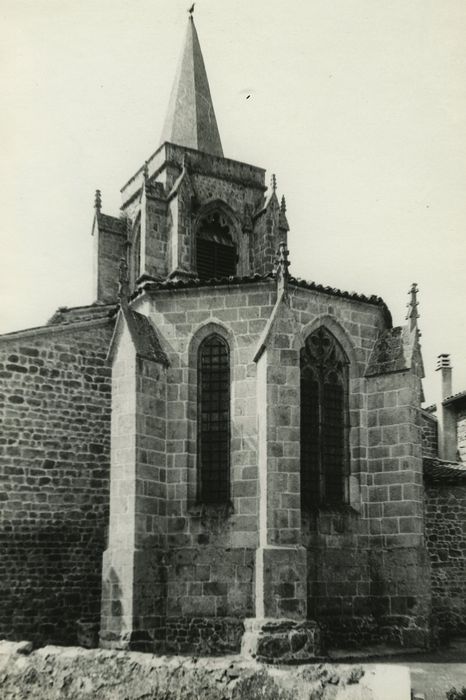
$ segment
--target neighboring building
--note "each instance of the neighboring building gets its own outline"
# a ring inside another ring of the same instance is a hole
[[[445,441],[431,414],[421,409],[423,368],[419,340],[416,284],[411,288],[407,325],[393,328],[389,310],[380,298],[349,293],[289,276],[286,203],[277,197],[275,176],[267,189],[263,168],[224,158],[197,33],[191,16],[160,147],[123,187],[120,218],[103,214],[100,191],[95,200],[95,305],[58,311],[45,327],[4,335],[0,340],[0,378],[5,384],[0,400],[5,432],[0,444],[6,488],[0,493],[5,591],[0,606],[0,633],[10,637],[69,643],[75,640],[77,622],[101,618],[100,638],[102,646],[160,651],[216,653],[249,650],[266,659],[299,660],[310,658],[327,645],[353,645],[383,641],[409,646],[428,645],[431,633],[431,582],[426,530],[435,574],[433,592],[445,612],[451,598],[437,594],[442,586],[432,543],[433,518],[445,519],[435,505],[439,488],[431,483],[426,520],[423,478],[423,439],[431,458]],[[464,402],[459,398],[441,405],[459,416],[460,454],[464,454]],[[458,630],[466,620],[465,609],[456,616]],[[457,577],[457,589],[464,588],[464,567]],[[457,517],[464,518],[466,499],[462,498]]]
[[[445,632],[462,633],[466,631],[466,391],[452,395],[452,370],[449,355],[443,353],[438,359],[437,404],[428,407],[423,413],[423,427],[424,477],[426,488],[425,522],[426,540],[431,561],[432,577],[432,602],[436,623]]]

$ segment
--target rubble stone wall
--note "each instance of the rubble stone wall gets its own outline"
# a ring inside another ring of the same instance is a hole
[[[101,587],[101,561],[107,529],[110,431],[110,374],[105,358],[112,329],[111,321],[97,324],[47,328],[5,336],[0,339],[0,412],[2,428],[0,443],[2,485],[0,489],[0,536],[1,540],[0,577],[2,588],[0,603],[0,635],[13,639],[29,638],[35,642],[76,643],[77,620],[87,618],[98,619]]]
[[[426,500],[425,517],[427,546],[431,561],[432,579],[432,606],[434,617],[439,627],[449,634],[466,633],[466,484],[462,483],[441,484],[437,483],[426,486]]]

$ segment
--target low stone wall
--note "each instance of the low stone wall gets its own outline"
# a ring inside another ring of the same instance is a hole
[[[466,480],[459,483],[431,483],[426,486],[426,540],[431,562],[432,578],[432,607],[434,618],[440,629],[449,634],[466,633]]]
[[[0,488],[0,579],[2,583],[0,602],[0,634],[13,639],[29,638],[36,642],[76,643],[77,621],[84,618],[98,620],[101,591],[101,557],[104,548],[108,516],[110,404],[109,370],[105,359],[112,328],[111,321],[96,324],[46,328],[0,337],[0,415],[2,426],[0,446],[2,484]]]
[[[325,663],[277,668],[263,665],[237,656],[210,658],[165,657],[139,653],[98,650],[86,650],[74,647],[45,647],[31,652],[31,645],[0,642],[0,681],[2,697],[12,700],[61,700],[65,698],[84,700],[121,700],[129,698],[150,698],[154,700],[189,700],[196,697],[205,700],[253,700],[259,698],[279,698],[283,700],[308,700],[313,697],[322,700],[383,700],[387,698],[387,687],[398,700],[410,700],[409,669],[401,666],[373,664],[369,665],[331,664]]]

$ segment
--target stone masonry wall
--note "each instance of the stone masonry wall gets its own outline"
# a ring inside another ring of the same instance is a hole
[[[458,452],[459,460],[466,463],[466,406],[458,410],[457,417],[457,436]]]
[[[112,328],[111,321],[101,323],[79,324],[18,333],[0,338],[0,412],[2,427],[0,446],[2,485],[0,489],[0,532],[2,555],[0,561],[2,592],[0,603],[0,636],[16,639],[28,638],[37,643],[76,643],[76,624],[78,619],[89,618],[97,621],[100,607],[101,565],[108,514],[109,443],[110,434],[110,377],[105,358]]]
[[[122,233],[108,230],[102,227],[95,232],[94,272],[95,276],[95,299],[103,303],[109,303],[114,302],[117,297],[118,289],[118,270],[121,259],[126,256],[126,237]]]
[[[455,634],[466,632],[466,487],[464,483],[446,484],[437,483],[426,486],[426,494],[425,517],[427,546],[431,561],[432,579],[432,608],[435,621],[444,633]]]
[[[422,449],[423,456],[436,458],[438,455],[438,442],[437,421],[435,417],[421,410]]]
[[[157,294],[150,303],[149,315],[172,350],[167,378],[167,642],[171,649],[186,648],[188,639],[205,639],[202,624],[186,626],[185,620],[192,619],[220,619],[234,650],[239,651],[238,621],[253,614],[253,590],[254,556],[258,541],[257,520],[258,509],[256,411],[256,367],[253,361],[255,344],[270,314],[274,299],[274,284],[225,288],[194,290],[184,293]],[[231,503],[220,506],[206,506],[197,502],[196,442],[197,386],[197,348],[203,337],[214,331],[221,333],[229,343],[232,384],[231,429]]]
[[[202,620],[216,618],[229,631],[233,646],[238,638],[237,627],[229,621],[254,616],[254,557],[258,545],[257,390],[257,367],[254,358],[261,335],[270,316],[276,298],[275,283],[268,281],[254,284],[159,292],[138,301],[135,308],[151,318],[168,348],[170,366],[167,372],[167,619],[167,638],[172,649],[187,649],[194,638],[203,639],[205,626]],[[308,333],[311,326],[324,322],[335,332],[346,333],[354,349],[355,372],[352,382],[351,492],[352,522],[340,522],[340,537],[330,524],[304,538],[311,567],[320,550],[323,558],[329,547],[328,566],[313,579],[322,583],[318,611],[322,619],[329,618],[334,629],[338,629],[347,607],[334,618],[328,606],[346,595],[352,600],[351,613],[356,599],[361,618],[372,615],[379,593],[370,587],[369,562],[369,519],[362,506],[367,499],[367,400],[362,377],[379,329],[384,326],[383,316],[377,307],[311,291],[292,289],[290,303],[299,328]],[[196,342],[214,329],[224,335],[231,349],[232,388],[231,504],[224,507],[206,507],[196,502]],[[341,561],[349,555],[354,563],[355,591],[350,593],[346,570]],[[286,515],[286,499],[294,510],[296,506],[291,495],[282,497]],[[312,609],[313,589],[309,594]]]
[[[138,193],[142,184],[142,172],[137,173],[123,189],[123,208],[134,223],[142,206],[142,225],[146,232],[146,237],[141,248],[141,270],[152,275],[164,276],[178,269],[196,273],[195,233],[192,228],[204,208],[220,201],[234,220],[233,231],[238,253],[237,275],[248,275],[254,272],[271,272],[278,243],[278,230],[273,243],[271,234],[265,231],[263,235],[267,240],[267,261],[257,260],[252,254],[253,242],[241,232],[249,211],[250,226],[252,226],[251,214],[259,210],[264,203],[264,170],[240,162],[217,157],[171,144],[164,144],[149,162],[150,182],[147,197],[139,204]],[[185,164],[187,168],[187,175],[179,180]]]

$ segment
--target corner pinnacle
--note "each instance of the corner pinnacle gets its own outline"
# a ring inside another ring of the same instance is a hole
[[[418,328],[417,320],[420,316],[417,307],[419,306],[419,302],[417,301],[418,289],[417,283],[413,283],[408,293],[410,296],[410,300],[407,305],[408,309],[406,319],[410,321],[410,331],[417,330]]]
[[[100,212],[102,204],[101,193],[100,189],[96,189],[95,193],[94,208],[98,211]]]
[[[289,277],[290,277],[288,269],[290,263],[288,258],[289,254],[289,250],[287,249],[286,242],[280,242],[276,262],[276,266],[275,270],[277,285],[277,293],[283,292],[286,297],[287,291]]]

